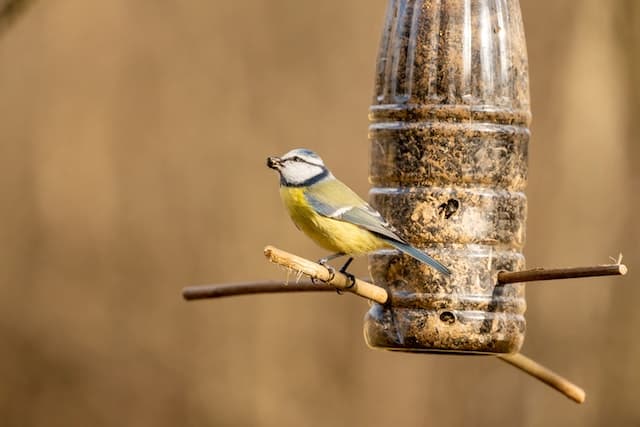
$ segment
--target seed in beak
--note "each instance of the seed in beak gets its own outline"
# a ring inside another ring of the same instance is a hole
[[[267,160],[267,165],[269,168],[276,169],[276,170],[280,168],[281,163],[281,159],[277,157],[268,157]]]

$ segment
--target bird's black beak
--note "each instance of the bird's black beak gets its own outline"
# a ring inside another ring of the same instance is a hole
[[[267,160],[267,166],[272,169],[277,170],[279,170],[282,162],[280,158],[276,157],[268,157]]]

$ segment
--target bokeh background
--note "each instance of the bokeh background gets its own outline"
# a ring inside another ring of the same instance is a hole
[[[361,426],[413,425],[480,426],[640,426],[640,309],[640,290],[636,278],[640,254],[638,121],[640,117],[640,3],[636,0],[521,0],[530,60],[533,117],[530,164],[527,260],[530,267],[601,264],[622,252],[631,271],[627,277],[528,285],[528,329],[524,352],[586,388],[588,401],[580,407],[538,382],[494,359],[396,354],[366,349],[361,333],[365,301],[335,294],[262,296],[192,303],[180,299],[183,285],[284,277],[286,273],[264,261],[261,249],[269,243],[315,259],[323,253],[295,230],[280,205],[275,174],[264,166],[265,157],[300,145],[318,150],[336,173],[364,196],[368,187],[367,109],[372,95],[375,60],[386,0],[125,1],[38,0],[0,25],[0,425],[5,426]],[[367,272],[364,260],[359,260],[356,271]]]

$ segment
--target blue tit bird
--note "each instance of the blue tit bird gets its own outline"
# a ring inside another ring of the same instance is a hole
[[[284,204],[296,226],[321,247],[334,253],[318,262],[324,265],[330,260],[342,256],[351,256],[340,271],[345,273],[354,256],[361,255],[381,249],[394,248],[434,268],[444,275],[451,275],[449,269],[422,251],[413,247],[395,232],[388,222],[375,210],[346,185],[334,177],[319,156],[311,150],[299,148],[290,151],[281,157],[268,157],[267,166],[279,172],[280,178],[280,194]]]

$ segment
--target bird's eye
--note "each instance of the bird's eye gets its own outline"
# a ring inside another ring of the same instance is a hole
[[[298,156],[294,156],[292,159],[292,160],[296,161],[300,161],[304,160],[302,158]]]

